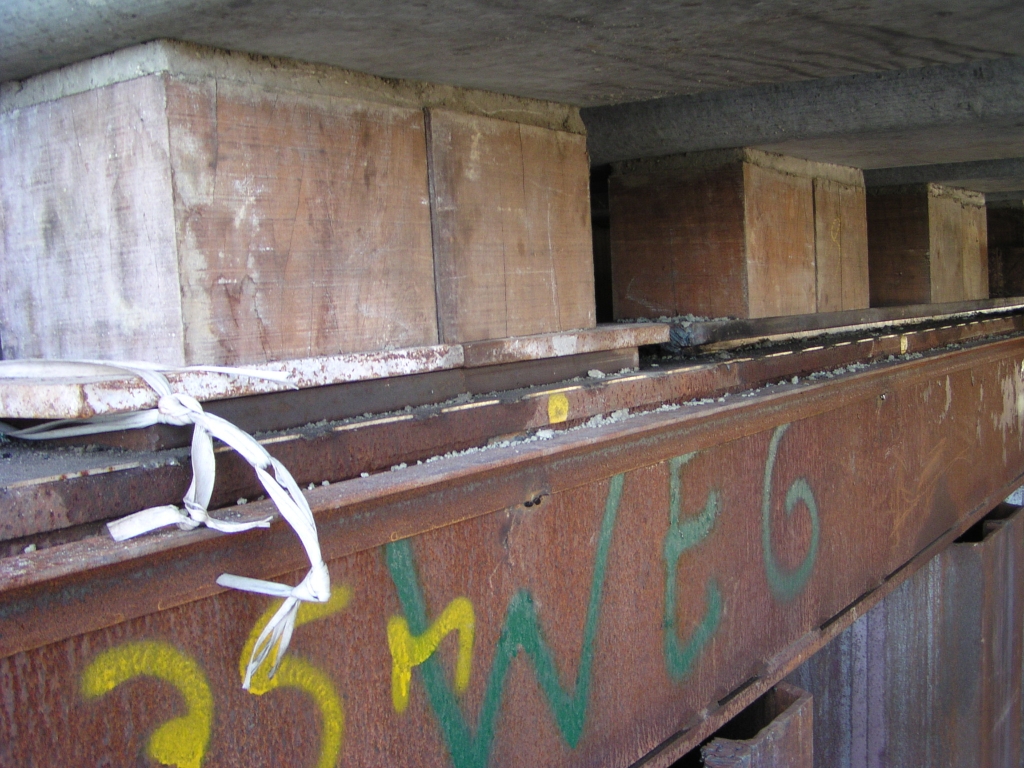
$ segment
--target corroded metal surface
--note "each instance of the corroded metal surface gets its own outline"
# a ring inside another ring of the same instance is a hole
[[[780,683],[733,719],[714,739],[700,749],[705,765],[709,768],[813,768],[813,696],[790,683]]]
[[[123,545],[95,538],[0,561],[0,765],[44,762],[129,764],[153,758],[193,765],[250,765],[253,753],[272,765],[628,765],[684,729],[679,748],[699,744],[705,712],[742,697],[780,655],[828,623],[936,540],[969,521],[1020,479],[1024,466],[1024,341],[1009,340],[748,397],[651,413],[526,444],[461,456],[309,491],[336,592],[331,605],[303,610],[288,659],[275,681],[258,681],[256,697],[239,689],[239,664],[269,605],[261,597],[223,592],[212,581],[222,571],[264,578],[299,575],[304,554],[283,526],[229,537],[205,532],[168,532]],[[252,516],[268,511],[258,502],[236,511]]]
[[[456,451],[484,445],[492,439],[546,428],[559,429],[580,424],[596,416],[625,409],[638,410],[749,391],[774,382],[792,382],[793,377],[849,375],[843,368],[932,350],[947,345],[1019,331],[1023,317],[1011,317],[969,323],[752,356],[579,381],[534,391],[497,394],[462,403],[424,407],[408,412],[298,430],[262,440],[269,451],[288,466],[302,485],[331,483]],[[178,503],[191,478],[187,456],[166,452],[144,459],[58,475],[48,471],[35,478],[0,484],[0,540],[19,551],[35,541],[25,537],[128,514],[148,506]],[[218,478],[212,508],[233,505],[238,498],[251,499],[264,493],[246,463],[230,450],[218,452]],[[209,409],[250,430],[259,422],[244,417],[244,400],[215,404]],[[423,383],[425,400],[459,392],[456,386],[436,391],[435,384]],[[258,399],[249,406],[268,419],[274,405]],[[339,413],[325,393],[321,419]],[[313,402],[301,407],[307,421],[317,421]],[[189,432],[182,428],[182,444],[188,444]],[[380,384],[398,387],[403,378]],[[356,412],[372,409],[367,399]],[[419,390],[399,387],[406,396]],[[491,371],[501,366],[471,370]]]
[[[207,401],[285,391],[292,387],[307,388],[431,372],[567,356],[668,342],[670,328],[665,324],[651,323],[625,326],[601,326],[592,329],[490,341],[317,357],[243,366],[249,370],[288,374],[291,387],[274,381],[248,377],[228,376],[211,369],[184,369],[167,373],[174,388],[203,401]],[[115,376],[84,363],[79,373],[59,381],[47,372],[43,361],[10,361],[6,369],[0,366],[0,418],[49,419],[79,418],[156,407],[156,395],[143,381],[123,376]]]
[[[748,319],[693,321],[672,320],[671,336],[673,345],[685,347],[732,343],[749,343],[754,340],[813,335],[825,331],[835,333],[858,328],[864,332],[877,332],[882,328],[897,330],[901,327],[912,327],[916,324],[941,322],[954,323],[977,320],[1020,311],[1024,305],[1019,297],[965,302],[870,308],[803,315]]]
[[[817,702],[815,743],[818,765],[840,768],[847,766],[975,766],[989,768],[1021,765],[1022,683],[1024,603],[1020,589],[1024,565],[1024,512],[1004,505],[972,529],[791,675],[789,679],[813,690]]]

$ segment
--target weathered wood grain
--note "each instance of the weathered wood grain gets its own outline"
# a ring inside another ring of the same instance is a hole
[[[891,306],[912,303],[931,303],[954,302],[988,298],[988,262],[987,229],[983,198],[975,193],[943,187],[936,183],[873,189],[868,201],[872,306]]]
[[[553,279],[558,330],[588,329],[596,325],[596,314],[589,183],[589,160],[584,136],[526,125],[520,125],[527,225],[530,233],[529,248],[547,257]]]
[[[840,215],[841,219],[840,240],[842,255],[843,310],[870,308],[870,285],[866,198],[865,186],[840,185]],[[818,311],[825,311],[819,306]]]
[[[841,311],[843,307],[843,270],[841,194],[839,183],[826,179],[815,179],[813,183],[815,236],[815,259],[817,283],[817,309],[821,312]]]
[[[869,246],[869,271],[871,306],[880,307],[930,303],[932,299],[931,288],[932,280],[929,252],[928,199],[924,186],[916,188],[882,188],[870,190],[866,202]]]
[[[437,109],[429,111],[429,148],[434,252],[440,337],[449,343],[540,333],[593,326],[595,322],[592,251],[588,197],[589,170],[583,136]]]
[[[869,304],[869,290],[865,195],[864,188],[844,184],[830,179],[814,178],[815,259],[817,280],[817,312],[830,312],[866,308]]]
[[[929,241],[929,254],[931,266],[931,302],[951,302],[965,300],[965,256],[966,236],[964,224],[965,212],[960,202],[950,196],[929,194],[928,207]],[[978,244],[975,238],[975,251]]]
[[[0,330],[4,358],[44,357],[145,358],[176,365],[186,362],[182,348],[182,321],[176,260],[163,81],[153,75],[0,114],[0,209],[3,213],[3,236],[0,240]]]
[[[90,357],[152,360],[170,365],[206,363],[234,364],[428,345],[437,341],[423,112],[332,97],[272,91],[213,78],[189,81],[153,74],[5,114],[2,118],[4,239],[1,332],[6,357]]]
[[[693,313],[697,316],[754,318],[864,308],[868,297],[866,230],[863,178],[860,171],[743,149],[616,164],[609,191],[614,315],[619,319]]]
[[[812,313],[816,311],[817,295],[815,284],[815,233],[812,179],[784,173],[749,163],[744,163],[745,213],[747,245],[749,318]]]
[[[965,300],[989,298],[987,226],[987,218],[984,206],[965,206],[963,243],[964,251],[964,290]]]
[[[748,316],[748,296],[745,246],[742,167],[737,163],[691,173],[660,173],[611,176],[609,183],[614,318],[674,316],[689,313],[701,316]]]
[[[311,100],[215,80],[198,84],[169,80],[167,88],[185,327],[186,355],[194,361],[246,362],[424,345],[437,342],[423,118],[420,111],[324,97]]]

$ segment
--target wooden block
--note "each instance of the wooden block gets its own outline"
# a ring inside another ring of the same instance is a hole
[[[869,307],[866,197],[864,188],[817,177],[814,181],[815,243],[817,287],[817,312],[829,312]]]
[[[753,318],[863,308],[868,303],[867,262],[863,178],[860,171],[742,149],[619,164],[609,182],[614,314],[616,318],[672,316],[689,313],[700,316]]]
[[[451,343],[592,327],[595,323],[592,250],[589,211],[589,170],[584,136],[440,109],[429,110],[429,148],[435,266],[440,337]]]
[[[871,296],[872,306],[968,301],[988,297],[988,255],[984,197],[978,194],[932,184],[871,189],[867,203]]]
[[[965,206],[964,213],[963,240],[964,300],[989,298],[987,227],[987,219],[984,205],[980,206]]]
[[[816,308],[814,197],[812,179],[744,163],[745,219],[747,237],[749,317],[761,317],[814,313]]]
[[[145,76],[2,115],[4,216],[13,224],[2,265],[5,305],[1,330],[5,357],[95,357],[154,360],[169,364],[244,363],[431,344],[437,340],[422,111],[328,97],[309,98],[214,78],[186,81],[166,75]]]
[[[441,86],[407,83],[307,64],[224,52],[171,41],[154,41],[30,79],[0,94],[0,257],[0,337],[4,356],[143,358],[171,365],[252,363],[435,345],[439,338],[437,294],[448,338],[456,341],[588,328],[595,324],[585,132],[576,107]],[[437,173],[428,172],[426,110],[435,110],[435,129],[456,138],[433,152]],[[433,207],[443,253],[437,270],[445,285],[436,290],[431,215],[431,182],[449,198]]]
[[[421,111],[342,100],[299,100],[240,84],[211,81],[197,84],[168,80],[167,95],[171,135],[171,168],[175,180],[175,204],[187,357],[192,360],[254,361],[426,345],[437,341],[423,119]]]
[[[172,183],[167,165],[168,133],[161,78],[153,75],[0,115],[0,202],[4,235],[0,240],[0,334],[5,358],[48,357],[149,358],[175,365],[185,364],[175,245]]]
[[[613,295],[614,318],[673,316],[688,312],[700,316],[748,316],[747,270],[745,257],[743,172],[740,164],[729,164],[707,169],[685,170],[678,173],[630,173],[613,175],[609,181]]]

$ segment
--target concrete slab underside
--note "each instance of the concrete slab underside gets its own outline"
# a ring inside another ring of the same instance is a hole
[[[444,83],[587,106],[739,87],[1024,55],[1024,7],[1005,0],[939,4],[923,0],[889,3],[876,0],[842,6],[816,0],[751,4],[735,0],[710,4],[586,2],[517,3],[464,0],[382,3],[361,0],[339,3],[322,0],[90,0],[10,0],[0,5],[0,81],[17,79],[155,38],[175,38],[222,48],[329,64],[372,74]]]
[[[649,3],[637,6],[606,2],[525,4],[440,0],[394,3],[249,0],[13,0],[0,6],[0,81],[12,81],[147,40],[173,38],[234,50],[333,65],[371,74],[469,87],[584,106],[594,163],[723,147],[752,146],[818,161],[870,169],[1018,158],[1024,107],[1020,74],[1024,69],[1024,5],[1001,0],[939,5],[921,0],[885,4],[878,0],[841,7],[817,1],[697,4]],[[986,176],[928,177],[926,181],[958,181],[980,192],[1024,189],[1024,178],[1002,170]]]

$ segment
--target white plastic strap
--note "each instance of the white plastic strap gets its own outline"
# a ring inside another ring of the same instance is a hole
[[[109,523],[107,528],[114,540],[121,541],[170,525],[189,530],[202,525],[226,533],[240,532],[257,527],[269,527],[272,518],[243,522],[232,522],[210,517],[208,510],[215,479],[214,437],[229,445],[252,465],[261,483],[285,520],[297,534],[307,554],[311,567],[306,577],[296,587],[223,573],[216,581],[221,586],[286,599],[257,640],[247,667],[243,688],[249,689],[252,676],[274,650],[273,664],[268,676],[273,677],[288,647],[300,602],[326,602],[330,597],[330,576],[322,556],[314,519],[308,503],[289,471],[250,435],[224,419],[204,411],[198,401],[186,394],[173,392],[168,381],[157,367],[147,364],[127,364],[98,361],[68,364],[96,366],[108,371],[126,372],[142,378],[159,396],[158,407],[147,411],[104,415],[82,420],[61,420],[17,431],[0,423],[0,433],[29,440],[49,439],[152,426],[158,423],[180,426],[194,425],[191,451],[193,475],[192,482],[183,499],[183,509],[170,505],[149,508]],[[279,381],[282,374],[240,369],[206,368],[225,374],[264,377]],[[39,362],[34,362],[31,375],[40,375]],[[61,370],[51,370],[50,375],[66,373]]]

